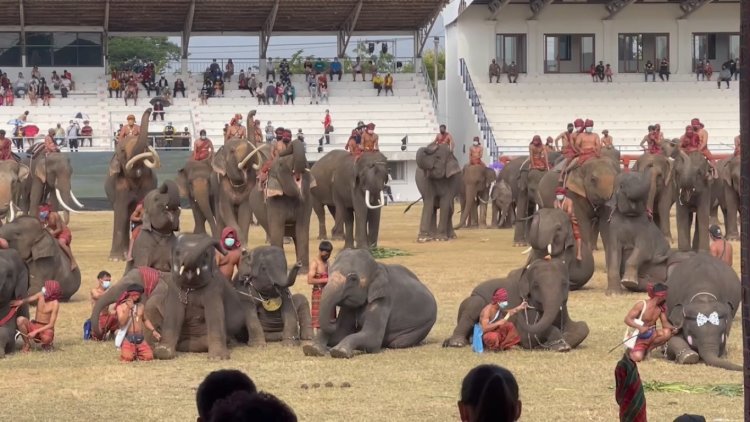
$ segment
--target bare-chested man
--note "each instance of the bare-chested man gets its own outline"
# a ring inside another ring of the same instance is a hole
[[[688,125],[686,128],[685,133],[680,139],[680,146],[683,152],[687,154],[697,151],[701,152],[706,158],[708,163],[711,168],[712,174],[715,175],[716,171],[714,160],[710,153],[704,145],[704,139],[700,137],[699,131],[695,128],[701,129],[699,125]]]
[[[105,340],[113,336],[119,325],[117,320],[117,316],[114,310],[114,305],[102,309],[97,322],[102,336],[97,338],[92,331],[92,339],[97,340]],[[101,271],[97,276],[97,286],[90,291],[90,300],[93,309],[97,302],[111,286],[111,274],[106,271]]]
[[[609,135],[609,131],[605,128],[602,132],[602,136],[601,140],[602,148],[610,149],[614,149],[613,140],[613,138]]]
[[[711,240],[710,245],[710,251],[711,255],[723,261],[731,267],[733,264],[733,250],[730,242],[723,238],[722,231],[718,225],[711,225],[709,228],[709,232]]]
[[[649,153],[653,154],[657,154],[661,153],[661,142],[656,133],[654,125],[648,125],[648,134],[644,136],[640,144],[641,149]]]
[[[581,119],[576,119],[572,125],[568,124],[568,133],[563,133],[557,137],[564,141],[560,150],[565,159],[563,167],[563,171],[561,171],[557,182],[563,182],[566,172],[566,171],[574,159],[579,153],[579,152],[576,146],[576,137],[584,130],[584,121]],[[571,126],[573,126],[572,131]]]
[[[192,159],[196,161],[202,161],[210,158],[214,152],[213,147],[212,141],[207,137],[205,129],[199,132],[199,139],[194,141],[194,150],[192,155]]]
[[[261,145],[264,141],[264,135],[263,130],[261,127],[261,121],[256,119],[254,122],[254,126],[253,131],[254,131],[253,138],[251,141],[254,145]]]
[[[53,211],[48,203],[39,206],[39,210],[38,217],[43,226],[57,241],[61,248],[69,258],[71,271],[78,267],[71,250],[70,246],[72,239],[72,233],[58,213]]]
[[[124,95],[123,95],[126,107],[128,104],[128,99],[131,98],[133,99],[133,104],[137,106],[138,93],[139,89],[137,80],[132,76],[128,81],[126,85],[126,91]]]
[[[554,145],[555,149],[562,152],[567,150],[567,146],[572,144],[572,136],[574,129],[573,123],[569,123],[566,130],[558,135],[554,140]],[[562,141],[562,146],[560,146],[560,141]]]
[[[135,124],[135,116],[131,114],[127,116],[127,124],[121,127],[120,131],[118,134],[118,142],[124,139],[129,136],[138,136],[140,133],[140,126]]]
[[[322,241],[319,245],[319,255],[310,264],[307,280],[308,284],[312,285],[311,304],[312,327],[316,330],[320,328],[319,316],[320,308],[320,302],[323,289],[328,281],[328,264],[333,248],[332,244],[328,241]],[[335,319],[335,311],[331,318]]]
[[[379,136],[374,133],[375,125],[373,122],[367,124],[365,132],[362,136],[362,140],[361,144],[364,152],[368,152],[379,151]]]
[[[482,159],[483,157],[484,149],[481,145],[479,136],[475,136],[471,147],[469,153],[470,151],[469,164],[472,165],[479,165],[486,166]]]
[[[691,125],[693,129],[698,135],[700,139],[700,148],[701,153],[705,156],[712,168],[714,175],[716,175],[716,168],[715,161],[711,153],[707,147],[709,135],[705,127],[698,118],[691,119]]]
[[[522,311],[528,307],[526,300],[516,307],[508,310],[508,294],[506,289],[500,288],[495,291],[493,295],[490,303],[483,308],[480,314],[479,320],[482,330],[482,340],[484,347],[491,351],[502,351],[507,350],[520,343],[521,339],[518,332],[510,318],[517,313]]]
[[[0,130],[0,161],[9,160],[14,159],[11,149],[12,149],[12,141],[6,137],[6,130]]]
[[[582,254],[581,250],[582,244],[580,229],[579,224],[574,212],[574,207],[571,199],[567,197],[567,190],[563,187],[558,187],[555,192],[554,208],[563,210],[568,216],[571,222],[573,235],[576,243],[576,259],[580,261],[582,260]]]
[[[231,120],[229,125],[224,135],[224,140],[226,141],[233,138],[243,139],[247,139],[247,132],[246,128],[242,126],[242,115],[237,112]]]
[[[555,152],[556,150],[554,143],[554,139],[550,136],[548,136],[546,140],[546,142],[545,147],[548,153]]]
[[[635,362],[641,362],[649,351],[666,343],[677,330],[667,319],[666,308],[666,302],[668,289],[665,284],[659,283],[655,285],[649,284],[647,289],[649,299],[636,303],[626,316],[624,321],[626,325],[635,329],[633,335],[637,335],[635,345],[629,352],[630,359]],[[661,322],[662,329],[656,329],[657,321]]]
[[[133,212],[130,217],[130,225],[131,231],[128,252],[127,257],[127,261],[132,261],[132,250],[134,243],[139,235],[141,231],[142,227],[143,219],[145,212],[143,204],[143,199],[137,203],[135,208]]]
[[[574,168],[582,165],[591,158],[599,157],[601,152],[602,145],[599,135],[593,132],[594,121],[587,119],[584,125],[584,132],[577,135],[574,140],[575,149],[578,151],[576,160],[570,162],[561,174],[569,172]]]
[[[136,360],[145,361],[153,360],[153,353],[151,348],[145,340],[144,333],[144,328],[150,331],[155,339],[159,341],[162,337],[149,320],[145,317],[144,312],[145,305],[141,303],[141,297],[144,292],[144,288],[136,284],[131,284],[126,291],[121,294],[116,303],[116,312],[120,329],[126,331],[126,335],[120,346],[121,350],[121,361],[126,362],[132,362]]]
[[[223,229],[220,242],[222,247],[226,253],[226,255],[217,252],[216,255],[217,263],[222,274],[230,281],[232,281],[235,270],[240,261],[242,254],[241,244],[238,238],[237,230],[230,226],[229,226]]]
[[[59,309],[59,301],[62,297],[62,289],[58,282],[54,280],[46,280],[40,292],[23,299],[15,300],[10,302],[11,307],[16,307],[31,303],[36,303],[36,314],[34,319],[30,320],[23,316],[17,318],[17,322],[18,330],[23,338],[24,345],[22,351],[27,352],[31,351],[31,343],[33,342],[41,344],[42,349],[46,351],[51,351],[53,347],[55,323],[57,321]]]
[[[435,141],[434,139],[433,144],[437,145],[446,144],[450,146],[451,151],[455,150],[454,149],[454,141],[451,134],[446,130],[446,125],[442,124],[439,128],[440,132],[436,136]]]
[[[547,149],[542,143],[541,137],[539,135],[535,135],[529,145],[529,159],[530,163],[529,170],[534,170],[545,171],[549,170],[549,162],[547,153]]]
[[[44,154],[46,155],[51,153],[60,152],[60,150],[54,139],[55,133],[55,129],[50,128],[47,134],[44,139]]]
[[[291,141],[291,131],[287,130],[282,127],[278,127],[275,131],[276,138],[271,149],[271,156],[263,165],[259,171],[258,178],[261,183],[265,183],[267,180],[269,172],[274,162],[287,147]]]

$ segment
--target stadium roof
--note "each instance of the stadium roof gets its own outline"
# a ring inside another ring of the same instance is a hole
[[[435,17],[446,4],[446,0],[208,0],[0,0],[0,27],[7,31],[13,28],[32,27],[36,30],[45,27],[77,26],[82,27],[98,27],[107,32],[156,33],[181,33],[186,27],[191,33],[246,32],[261,32],[271,19],[273,32],[334,32],[345,29],[354,16],[355,23],[353,30],[357,32],[414,31],[432,23]]]

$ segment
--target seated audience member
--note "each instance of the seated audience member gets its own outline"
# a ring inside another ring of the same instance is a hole
[[[510,371],[502,367],[491,364],[482,364],[470,370],[463,380],[458,405],[461,421],[466,422],[511,421],[515,421],[520,418],[522,411],[522,403],[519,399],[519,389],[516,379]]]
[[[197,388],[196,397],[196,402],[198,413],[198,422],[206,422],[211,420],[211,414],[213,406],[216,402],[229,396],[233,393],[238,391],[242,391],[252,394],[256,393],[257,389],[253,381],[245,374],[239,370],[229,369],[223,369],[209,373]]]
[[[338,80],[340,81],[343,73],[342,68],[341,62],[339,62],[338,58],[334,58],[333,61],[330,66],[329,70],[329,74],[331,81],[333,81],[333,77],[334,75],[338,75]]]
[[[285,403],[273,395],[265,392],[251,393],[244,391],[238,391],[225,398],[217,401],[214,406],[211,413],[211,422],[254,422],[258,421],[269,422],[296,422],[297,418],[292,409]]]
[[[185,97],[185,86],[183,81],[179,78],[178,77],[175,81],[173,89],[173,97],[176,97],[176,95],[179,91],[181,93],[183,98]]]

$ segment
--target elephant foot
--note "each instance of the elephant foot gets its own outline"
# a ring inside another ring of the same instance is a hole
[[[435,240],[431,237],[427,236],[419,236],[417,240],[418,243],[425,243]]]
[[[299,346],[299,341],[295,339],[291,338],[286,338],[282,340],[281,344],[285,347],[295,347]]]
[[[726,240],[731,241],[740,241],[740,238],[738,234],[730,234],[726,236]]]
[[[304,345],[302,349],[305,356],[316,357],[322,357],[327,354],[326,350],[321,346],[317,344],[307,344],[309,345]]]
[[[441,242],[450,240],[451,239],[447,236],[440,236],[435,238],[435,241]]]
[[[571,347],[564,339],[560,339],[554,341],[548,342],[542,345],[543,347],[548,349],[552,351],[560,352],[562,353],[571,351]]]
[[[442,345],[444,348],[447,347],[453,347],[458,348],[465,347],[468,343],[467,339],[461,338],[452,337],[445,340]]]
[[[341,348],[336,347],[332,349],[331,349],[330,353],[331,357],[336,358],[342,358],[349,359],[353,357],[353,353],[352,351]]]
[[[317,240],[322,240],[320,241],[327,240],[328,240],[327,236],[323,235],[319,235],[317,238]]]
[[[343,234],[333,234],[332,233],[331,240],[336,241],[341,241],[345,240]]]
[[[126,257],[123,255],[110,255],[108,259],[111,262],[119,262],[126,261]]]
[[[173,359],[175,356],[175,351],[165,346],[157,346],[154,350],[154,357],[157,359],[162,360],[166,360]]]
[[[670,245],[673,244],[674,244],[674,240],[672,236],[671,235],[667,235],[666,234],[665,239]]]
[[[227,360],[230,358],[230,354],[228,350],[225,348],[222,349],[224,350],[214,351],[209,350],[208,357],[209,360]]]
[[[698,363],[699,359],[700,359],[699,354],[694,351],[690,349],[685,349],[676,355],[675,361],[680,364],[694,364]]]
[[[621,285],[626,289],[632,291],[638,291],[639,285],[638,280],[630,278],[623,278],[621,281]]]
[[[261,341],[257,341],[249,342],[247,344],[248,347],[255,348],[266,348],[267,346],[267,344],[265,340]]]

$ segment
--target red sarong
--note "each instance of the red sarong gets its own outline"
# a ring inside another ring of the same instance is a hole
[[[507,350],[520,343],[521,339],[513,323],[507,321],[507,323],[499,327],[492,331],[483,334],[482,338],[484,345],[488,350],[495,351],[500,351]]]
[[[149,361],[153,360],[153,352],[151,348],[145,340],[138,344],[131,343],[127,338],[123,342],[121,348],[121,361],[126,362],[132,362],[136,360],[143,361]]]
[[[140,224],[134,228],[131,232],[131,236],[132,242],[135,242],[141,232],[142,228],[142,225]]]
[[[196,161],[200,161],[209,158],[212,147],[212,144],[210,140],[206,139],[207,140],[199,140],[195,141],[194,146],[193,159]]]
[[[578,159],[577,163],[579,166],[583,164],[590,159],[593,158],[597,157],[597,155],[596,150],[592,149],[588,149],[590,150],[584,150],[578,155]]]
[[[616,401],[620,407],[620,422],[647,422],[646,400],[636,363],[631,360],[626,353],[618,363],[615,369],[615,383],[616,381],[615,395]]]
[[[68,227],[66,227],[55,237],[58,239],[62,239],[65,241],[66,245],[70,245],[72,240],[72,233]]]
[[[155,288],[159,281],[160,272],[154,268],[148,267],[137,267],[140,273],[143,281],[144,287],[144,294],[149,297]]]
[[[44,348],[48,348],[52,346],[54,338],[54,328],[50,329],[46,329],[38,333],[37,335],[30,339],[37,343],[40,343]],[[29,332],[36,330],[45,326],[47,324],[41,324],[34,320],[31,320],[28,325]]]
[[[580,225],[579,224],[577,220],[578,219],[573,218],[572,220],[571,218],[572,232],[573,236],[575,240],[577,240],[581,239]]]
[[[101,341],[106,339],[110,333],[114,333],[119,327],[119,324],[116,315],[110,314],[108,309],[104,309],[100,314],[98,322],[100,331],[101,333],[101,337],[97,337],[92,330],[91,339]]]
[[[320,329],[319,317],[320,301],[322,294],[323,287],[315,284],[312,289],[311,300],[311,307],[312,327],[316,329]]]
[[[481,157],[471,157],[470,160],[469,164],[472,165],[480,165],[486,167],[486,166]]]

